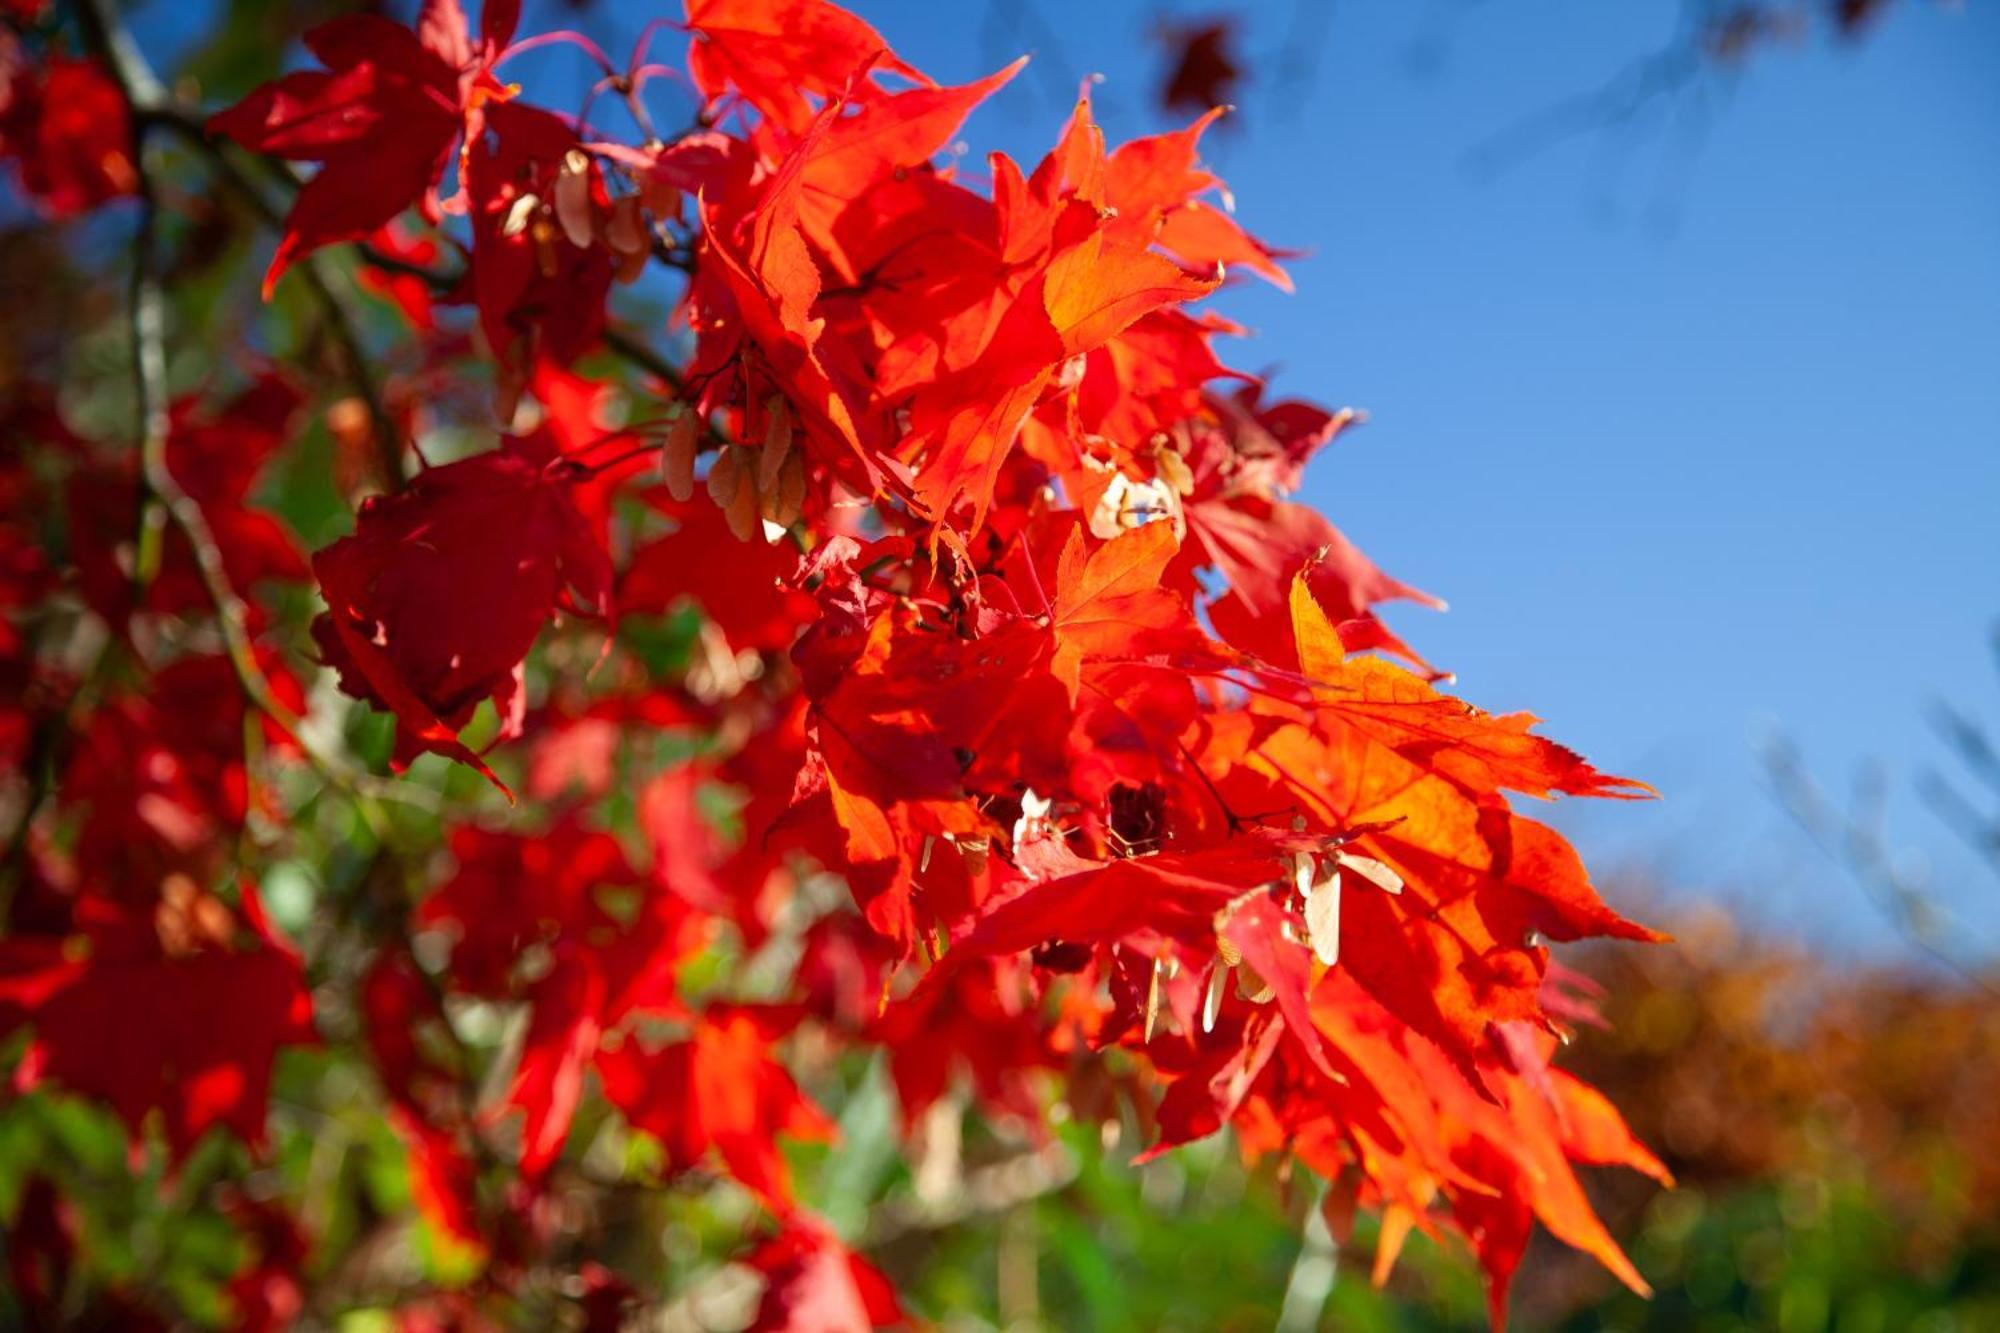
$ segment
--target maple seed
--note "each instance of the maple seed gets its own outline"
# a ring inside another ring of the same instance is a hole
[[[515,198],[508,210],[501,227],[501,236],[511,238],[522,234],[541,205],[539,197],[531,192],[525,192]]]
[[[695,413],[684,404],[675,403],[670,410],[671,419],[662,447],[661,473],[670,495],[677,501],[685,502],[693,496],[695,482],[695,465],[698,441],[698,421]]]
[[[1225,991],[1232,968],[1219,961],[1211,971],[1204,999],[1201,1020],[1202,1033],[1207,1034],[1212,1033],[1223,1001]]]
[[[1340,939],[1341,874],[1337,867],[1327,878],[1311,885],[1305,899],[1304,917],[1315,957],[1327,967],[1334,967],[1339,962]]]
[[[803,515],[806,490],[806,479],[802,457],[795,452],[787,460],[781,472],[777,492],[767,497],[767,515],[780,534]]]
[[[766,401],[766,433],[759,458],[758,483],[759,490],[767,495],[776,492],[782,469],[792,451],[794,430],[788,403],[783,397],[775,395]]]
[[[637,282],[647,271],[650,259],[650,252],[643,250],[620,256],[614,278],[620,285],[629,286]]]
[[[1392,895],[1399,895],[1404,887],[1404,881],[1394,869],[1374,858],[1337,850],[1333,856],[1339,865],[1355,872]]]
[[[604,231],[605,240],[610,249],[623,257],[644,256],[649,253],[650,247],[645,227],[641,218],[639,202],[636,196],[627,195],[616,199]]]
[[[169,957],[187,958],[208,947],[227,947],[232,927],[230,914],[218,899],[204,891],[185,874],[175,873],[166,877],[161,886],[161,900],[155,911],[155,928],[162,948]]]
[[[646,211],[659,220],[674,220],[680,217],[683,206],[682,192],[676,186],[648,176],[639,182],[640,196]]]
[[[566,238],[576,248],[588,248],[595,239],[595,221],[590,188],[590,158],[579,149],[570,149],[565,156],[552,193],[554,212]]]
[[[1155,1028],[1159,1011],[1163,965],[1161,960],[1157,957],[1152,960],[1144,1014],[1142,1041],[1150,1044]]]
[[[724,513],[731,533],[740,541],[748,541],[756,532],[758,498],[754,478],[742,456],[747,452],[739,446],[731,445],[722,450],[708,474],[707,487],[710,498]]]

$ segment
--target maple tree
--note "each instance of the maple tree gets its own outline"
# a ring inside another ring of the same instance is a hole
[[[1019,67],[940,87],[827,0],[698,0],[649,29],[622,68],[574,32],[516,41],[517,5],[426,0],[412,28],[378,15],[342,15],[303,34],[313,61],[206,115],[162,89],[106,2],[11,17],[0,56],[0,143],[23,196],[51,218],[115,211],[132,230],[130,427],[24,377],[10,397],[5,519],[0,729],[12,812],[0,1002],[17,1095],[58,1092],[105,1105],[171,1181],[205,1143],[232,1144],[240,1176],[217,1206],[237,1255],[217,1318],[283,1327],[330,1282],[315,1175],[266,1170],[272,1081],[288,1062],[345,1058],[394,1144],[425,1234],[463,1260],[448,1278],[366,1295],[413,1329],[560,1317],[593,1328],[674,1291],[599,1261],[575,1208],[621,1187],[741,1194],[738,1259],[761,1280],[755,1327],[840,1330],[916,1322],[872,1258],[800,1198],[793,1158],[840,1130],[812,1090],[843,1055],[882,1051],[914,1152],[941,1106],[1043,1137],[1057,1118],[1141,1128],[1153,1156],[1229,1129],[1243,1152],[1321,1177],[1329,1224],[1379,1211],[1378,1281],[1411,1231],[1463,1234],[1489,1274],[1494,1325],[1535,1222],[1645,1288],[1586,1200],[1575,1165],[1667,1174],[1603,1098],[1550,1063],[1575,1007],[1551,987],[1550,944],[1594,936],[1657,938],[1603,904],[1572,849],[1511,799],[1646,794],[1532,731],[1534,718],[1477,711],[1375,616],[1382,601],[1432,599],[1385,574],[1292,492],[1351,416],[1284,399],[1219,359],[1235,328],[1205,305],[1238,272],[1289,289],[1285,254],[1242,229],[1198,152],[1213,119],[1111,148],[1082,93],[1041,161],[944,165],[939,153]],[[226,208],[274,225],[275,253],[238,308],[302,310],[321,336],[287,356],[268,338],[177,386],[164,295]],[[507,62],[549,41],[570,45],[632,113],[630,134],[530,101]],[[38,1177],[16,1223],[41,1280],[75,1262],[64,1202]],[[271,470],[354,516],[314,554],[264,500]],[[685,40],[693,128],[662,136],[644,100],[668,30]],[[650,330],[608,309],[623,284],[673,303]],[[98,1312],[145,1308],[152,1292],[106,1284]]]

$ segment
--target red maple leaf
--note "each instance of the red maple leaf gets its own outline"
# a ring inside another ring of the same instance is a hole
[[[886,1276],[848,1248],[821,1223],[803,1217],[790,1220],[784,1230],[758,1248],[748,1259],[749,1266],[764,1275],[767,1284],[750,1328],[757,1333],[865,1333],[869,1330],[907,1326],[908,1321]]]
[[[257,151],[292,160],[320,162],[320,170],[304,185],[285,220],[283,235],[264,280],[266,297],[292,262],[325,245],[367,236],[418,204],[434,219],[438,214],[435,191],[456,140],[478,137],[487,104],[512,95],[491,73],[518,22],[519,0],[486,0],[478,39],[473,39],[458,0],[426,0],[414,31],[377,15],[359,14],[339,17],[307,32],[304,43],[325,68],[291,73],[258,88],[236,105],[210,118],[210,129]]]
[[[926,84],[929,80],[894,57],[884,39],[862,19],[825,0],[686,0],[686,20],[696,39],[690,51],[690,67],[697,87],[712,103],[733,91],[775,126],[794,134],[802,133],[816,113],[810,97],[825,100],[840,94],[850,74],[874,61],[878,73],[894,73]]]
[[[514,438],[495,451],[422,471],[405,491],[364,503],[354,534],[317,553],[312,564],[330,609],[314,622],[314,638],[347,693],[393,711],[398,725],[395,761],[399,769],[425,749],[448,755],[499,779],[456,736],[483,700],[495,703],[506,735],[518,730],[520,662],[555,611],[601,614],[609,603],[610,562],[569,495],[571,473],[545,442]]]
[[[34,63],[12,33],[0,32],[0,159],[9,160],[22,191],[47,215],[58,220],[73,217],[106,202],[136,192],[139,178],[131,158],[130,113],[121,90],[96,61],[51,54]]]
[[[314,1042],[310,1000],[296,957],[270,933],[246,888],[247,927],[191,887],[163,902],[158,924],[129,911],[88,902],[81,930],[66,937],[22,936],[0,941],[0,1031],[30,1026],[34,1034],[13,1079],[18,1091],[50,1084],[107,1102],[136,1138],[158,1110],[170,1155],[179,1162],[209,1128],[219,1126],[253,1147],[262,1143],[273,1063],[281,1046]]]
[[[791,1211],[790,1173],[778,1148],[777,1136],[828,1142],[836,1135],[833,1123],[800,1091],[786,1070],[771,1057],[771,1043],[798,1021],[797,1012],[751,1006],[712,1007],[698,1018],[689,1039],[649,1051],[634,1038],[599,1055],[598,1068],[607,1096],[634,1126],[659,1138],[676,1170],[699,1166],[713,1149],[734,1177],[782,1214]]]
[[[491,1120],[518,1109],[525,1120],[521,1165],[527,1179],[538,1180],[560,1152],[579,1104],[585,1070],[607,1057],[600,1044],[634,1015],[673,1016],[683,1009],[673,984],[676,965],[701,941],[706,927],[671,894],[645,892],[644,878],[630,866],[615,839],[566,820],[537,838],[460,828],[452,838],[458,871],[419,908],[419,921],[444,928],[452,936],[448,978],[454,990],[491,998],[524,1000],[530,1012],[520,1060],[509,1090]],[[639,909],[629,921],[613,908],[613,897],[638,897]]]

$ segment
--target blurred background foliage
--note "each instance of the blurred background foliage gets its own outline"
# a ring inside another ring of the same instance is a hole
[[[1601,953],[1585,961],[1607,1023],[1578,1037],[1570,1066],[1602,1087],[1678,1176],[1672,1192],[1602,1174],[1589,1180],[1607,1222],[1657,1289],[1653,1301],[1636,1299],[1579,1254],[1538,1242],[1515,1299],[1522,1329],[1974,1333],[2000,1324],[2000,1000],[1976,983],[1904,970],[1830,965],[1699,915],[1680,921],[1677,946]],[[793,1150],[805,1200],[858,1242],[942,1328],[1155,1330],[1344,1329],[1407,1333],[1483,1326],[1482,1292],[1470,1258],[1415,1237],[1384,1289],[1369,1280],[1375,1236],[1367,1218],[1331,1254],[1332,1290],[1288,1312],[1286,1293],[1311,1282],[1299,1243],[1324,1191],[1320,1181],[1245,1169],[1221,1139],[1133,1168],[1141,1125],[1114,1136],[1063,1125],[1044,1143],[945,1107],[930,1117],[912,1166],[901,1159],[886,1069],[802,1053],[809,1091],[840,1119],[840,1145]],[[130,1168],[118,1122],[72,1098],[32,1094],[0,1112],[0,1198],[11,1279],[0,1320],[15,1327],[23,1284],[75,1281],[102,1293],[90,1308],[99,1328],[126,1327],[164,1308],[197,1325],[221,1322],[246,1259],[242,1211],[261,1188],[311,1200],[311,1291],[355,1297],[346,1308],[316,1312],[338,1329],[384,1329],[399,1288],[472,1275],[474,1262],[415,1217],[402,1145],[371,1110],[360,1067],[321,1053],[290,1053],[279,1068],[271,1164],[246,1176],[239,1149],[213,1138],[174,1180]],[[729,1329],[747,1316],[757,1287],[749,1271],[721,1262],[755,1218],[750,1198],[723,1183],[703,1194],[605,1190],[589,1177],[644,1169],[648,1147],[607,1125],[585,1126],[573,1190],[554,1193],[577,1248],[624,1272],[654,1272],[677,1297],[648,1327]],[[55,1230],[72,1235],[82,1272],[50,1271]]]

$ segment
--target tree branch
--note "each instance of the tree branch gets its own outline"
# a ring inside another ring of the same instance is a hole
[[[168,451],[171,432],[167,382],[165,304],[157,276],[157,208],[144,152],[136,158],[144,209],[134,243],[130,317],[138,405],[141,475],[144,494],[141,545],[134,579],[142,592],[158,574],[166,523],[171,522],[188,542],[211,602],[232,668],[249,703],[273,721],[327,780],[365,799],[385,797],[428,804],[398,784],[384,783],[320,751],[301,735],[301,720],[277,697],[257,658],[248,627],[247,606],[231,584],[221,549],[200,505],[186,491],[170,469]]]
[[[406,480],[403,444],[383,401],[359,331],[359,319],[333,287],[321,255],[306,256],[296,267],[324,316],[345,363],[348,377],[367,410],[386,486],[399,490]],[[153,127],[169,129],[205,155],[223,179],[250,207],[262,223],[275,229],[281,226],[283,217],[196,114],[164,99],[143,103],[131,92],[137,126],[142,130]]]

